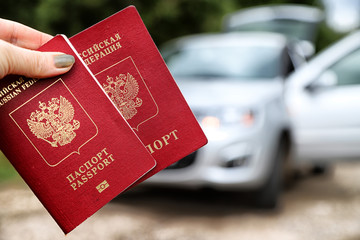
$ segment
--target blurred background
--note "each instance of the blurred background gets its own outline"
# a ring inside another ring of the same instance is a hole
[[[20,22],[37,29],[54,35],[59,33],[67,35],[69,37],[92,25],[129,5],[135,5],[140,13],[144,21],[156,44],[160,45],[165,42],[176,37],[195,33],[220,31],[222,26],[222,19],[224,15],[238,10],[244,8],[255,6],[271,4],[284,4],[288,3],[297,4],[304,4],[327,9],[326,15],[328,16],[326,22],[322,23],[318,34],[323,36],[316,41],[319,50],[341,37],[343,33],[357,27],[359,23],[359,5],[357,0],[348,0],[341,2],[334,0],[311,0],[297,1],[275,0],[262,1],[258,0],[254,1],[246,0],[228,0],[220,2],[213,0],[200,0],[196,1],[184,0],[176,0],[172,1],[160,0],[117,0],[113,1],[107,0],[103,1],[93,0],[78,1],[76,0],[37,0],[33,1],[21,0],[17,1],[3,0],[1,6],[0,17]]]
[[[173,75],[209,140],[208,145],[161,172],[134,189],[116,198],[65,238],[57,226],[3,155],[0,156],[0,240],[27,239],[149,239],[303,239],[331,239],[351,240],[360,239],[360,144],[360,67],[360,32],[360,0],[309,0],[297,1],[275,0],[195,0],[33,0],[1,0],[0,17],[16,21],[53,35],[61,33],[69,37],[130,5],[135,5]]]

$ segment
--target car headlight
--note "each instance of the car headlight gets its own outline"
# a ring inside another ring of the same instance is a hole
[[[220,127],[236,125],[244,127],[251,127],[255,124],[256,120],[256,112],[252,109],[241,109],[234,107],[223,107],[225,108],[215,110],[215,109],[208,111],[204,112],[200,115],[196,116],[199,121],[204,128],[220,128]]]

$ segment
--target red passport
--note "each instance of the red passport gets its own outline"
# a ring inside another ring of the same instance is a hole
[[[103,88],[115,104],[157,162],[156,167],[145,176],[142,181],[201,147],[207,143],[207,139],[166,66],[158,50],[134,6],[130,6],[70,38],[70,40]]]
[[[66,38],[62,36],[57,36],[42,47],[40,51],[58,51],[74,55],[76,60],[74,66],[67,74],[54,78],[38,80],[17,76],[8,76],[0,81],[0,129],[2,136],[0,140],[0,148],[65,233],[69,232],[120,193],[126,189],[155,166],[155,161],[120,113],[71,46]]]

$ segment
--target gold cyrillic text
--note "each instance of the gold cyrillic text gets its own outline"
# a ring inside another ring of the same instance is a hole
[[[121,38],[118,32],[112,36],[98,43],[92,44],[94,45],[88,48],[89,49],[84,50],[81,52],[79,52],[79,54],[87,65],[89,65],[106,56],[122,48],[122,46],[120,42]]]
[[[93,177],[103,170],[113,162],[115,161],[113,154],[108,153],[107,148],[104,148],[100,151],[94,156],[91,159],[87,161],[73,172],[66,177],[66,178],[69,183],[71,188],[75,191],[91,180]]]
[[[146,145],[147,150],[151,153],[149,154],[153,154],[155,151],[160,150],[164,147],[179,139],[179,138],[177,135],[178,130],[174,130],[170,132],[170,133],[163,136],[158,139],[156,139],[153,143]]]

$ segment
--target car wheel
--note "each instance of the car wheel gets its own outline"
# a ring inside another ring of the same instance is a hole
[[[256,206],[261,208],[272,209],[277,207],[279,203],[283,187],[284,175],[284,165],[288,152],[288,145],[286,141],[282,140],[279,145],[273,159],[273,164],[271,168],[270,174],[267,180],[263,186],[256,192],[255,197]]]

